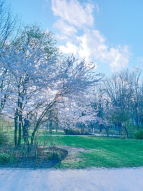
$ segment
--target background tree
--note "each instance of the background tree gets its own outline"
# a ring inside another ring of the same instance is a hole
[[[64,106],[63,111],[60,110],[59,122],[62,127],[63,125],[63,128],[74,128],[76,127],[81,129],[81,133],[83,133],[85,128],[85,127],[89,126],[90,121],[95,119],[96,113],[96,111],[91,107],[91,103],[90,105],[92,95],[91,88],[87,88],[87,89],[83,91],[82,95],[80,97],[75,95],[71,98],[67,98],[64,103],[65,107]],[[90,91],[90,95],[89,93]]]
[[[4,0],[0,0],[0,58],[4,58],[2,57],[5,56],[5,51],[8,51],[9,49],[9,45],[11,41],[11,38],[14,32],[15,32],[17,21],[18,23],[18,18],[16,15],[15,18],[12,14],[12,11],[10,6],[6,5]],[[4,108],[6,101],[6,100],[8,96],[8,92],[10,84],[10,78],[8,78],[9,74],[7,69],[2,65],[0,63],[0,115],[2,115],[2,111]],[[7,61],[6,59],[5,62]]]
[[[109,110],[110,106],[112,108],[120,108],[120,112],[118,112],[122,115],[120,116],[121,121],[117,121],[113,120],[115,125],[119,130],[119,134],[121,134],[121,124],[125,126],[124,127],[126,130],[126,133],[127,133],[127,129],[126,129],[125,125],[125,123],[129,117],[130,119],[133,118],[133,113],[135,113],[134,107],[133,106],[135,103],[136,102],[132,100],[135,100],[137,86],[140,74],[140,70],[129,73],[129,72],[128,68],[127,70],[121,71],[112,75],[111,79],[108,79],[104,80],[104,85],[102,89],[103,94],[105,95],[106,105],[106,111]],[[124,119],[121,116],[126,116]],[[128,116],[127,118],[127,114],[128,112]],[[117,120],[116,116],[114,119],[116,118]]]
[[[12,35],[15,30],[16,25],[18,20],[18,18],[16,15],[15,18],[12,14],[12,11],[10,6],[6,5],[4,0],[0,0],[0,48],[3,48],[5,44],[9,43],[10,41],[10,39]]]

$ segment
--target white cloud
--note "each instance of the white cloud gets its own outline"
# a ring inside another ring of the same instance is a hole
[[[101,35],[100,35],[99,31],[95,30],[87,30],[87,31],[83,36],[79,37],[77,37],[81,42],[79,46],[79,56],[82,57],[86,57],[84,56],[88,57],[98,59],[101,57],[102,58],[103,51],[104,52],[107,48],[108,47],[104,44],[105,40],[103,36]]]
[[[97,64],[95,61],[94,63],[92,59],[90,59],[88,51],[87,52],[83,52],[83,54],[80,52],[78,46],[75,45],[69,42],[65,44],[67,45],[65,46],[59,46],[60,51],[61,51],[66,54],[70,54],[72,53],[75,57],[75,55],[79,55],[79,61],[82,61],[84,58],[85,60],[86,65],[88,68],[92,66],[90,65],[94,66],[94,70],[95,69],[97,68]]]
[[[94,6],[93,4],[86,3],[86,7],[84,10],[83,8],[77,0],[70,0],[69,4],[66,0],[52,0],[52,9],[54,13],[54,15],[59,16],[65,21],[66,21],[70,24],[80,28],[84,25],[92,26],[93,24],[94,19],[92,15],[92,13]]]
[[[63,52],[67,54],[71,53],[76,54],[77,54],[78,48],[77,46],[69,42],[65,44],[67,45],[65,46],[59,46],[59,49]]]
[[[115,49],[116,48],[110,48],[110,50],[107,54],[107,58],[105,55],[105,59],[109,60],[111,72],[115,72],[121,70],[123,68],[128,66],[129,59],[131,54],[130,53],[128,49],[129,49],[128,46],[124,46],[122,49],[121,46],[119,46]]]
[[[137,57],[138,61],[143,62],[143,57]]]
[[[110,68],[112,72],[118,71],[124,67],[127,67],[130,55],[130,53],[128,49],[128,46],[124,46],[124,47],[119,46],[116,48],[108,48],[105,43],[105,38],[101,35],[99,31],[95,30],[88,30],[90,29],[86,30],[85,34],[79,37],[77,36],[76,35],[77,40],[78,38],[79,44],[78,46],[73,43],[67,43],[66,46],[61,46],[59,47],[61,51],[67,54],[68,53],[73,52],[81,58],[86,58],[86,60],[90,61],[94,59],[97,60],[99,60],[104,63],[104,62],[109,63]]]
[[[96,2],[96,8],[98,14],[99,12],[99,7],[97,3]]]
[[[76,32],[77,34],[77,29],[74,27],[67,24],[63,21],[62,20],[58,20],[57,22],[52,25],[57,28],[65,35],[71,36],[75,34]]]
[[[68,41],[68,37],[62,34],[60,36],[57,32],[55,36],[56,38],[57,39],[62,40],[66,40],[67,39]]]
[[[98,60],[103,63],[108,63],[110,68],[111,72],[115,72],[118,71],[124,67],[127,67],[128,65],[129,60],[130,56],[129,47],[126,45],[122,47],[120,45],[116,47],[111,47],[111,48],[106,45],[106,38],[97,30],[93,30],[86,28],[88,24],[88,26],[92,26],[93,24],[94,19],[92,15],[92,10],[93,12],[94,5],[89,3],[84,3],[84,9],[82,5],[76,0],[71,0],[67,2],[66,0],[52,0],[52,9],[54,13],[54,15],[61,17],[60,18],[57,22],[53,24],[53,26],[60,30],[61,34],[56,34],[56,37],[61,40],[62,40],[66,41],[64,45],[60,45],[59,48],[63,53],[67,54],[74,53],[75,56],[79,56],[79,60],[85,58],[85,61],[93,61],[93,59]],[[83,28],[83,35],[77,36],[76,37],[76,32],[77,34],[79,28]],[[95,4],[97,12],[99,12],[99,9],[98,4]]]

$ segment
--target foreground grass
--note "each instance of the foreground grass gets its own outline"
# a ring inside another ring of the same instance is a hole
[[[61,161],[56,167],[56,168],[73,169],[83,168],[96,167],[104,167],[108,168],[112,167],[116,168],[123,167],[136,167],[143,166],[143,140],[127,139],[112,138],[102,137],[93,137],[81,136],[83,137],[77,136],[66,136],[62,137],[58,136],[54,137],[50,136],[46,137],[42,136],[38,136],[36,141],[38,141],[38,145],[44,145],[44,140],[46,140],[46,145],[64,145],[76,147],[81,147],[87,149],[97,149],[89,153],[81,152],[76,156],[81,160],[77,162],[71,162]],[[22,139],[22,143],[23,145],[23,141]]]

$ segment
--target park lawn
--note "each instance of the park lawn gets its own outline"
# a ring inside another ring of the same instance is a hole
[[[61,161],[61,163],[56,167],[59,168],[77,168],[98,167],[104,167],[108,168],[112,167],[116,168],[123,167],[136,167],[143,166],[143,140],[127,139],[111,138],[103,137],[73,136],[67,136],[61,137],[55,136],[57,137],[48,137],[49,143],[48,141],[47,145],[64,145],[76,147],[81,147],[87,149],[98,149],[96,150],[95,150],[90,153],[80,152],[80,153],[77,157],[82,159],[78,162],[69,162]],[[44,145],[44,137],[38,137],[37,141],[39,145]]]
[[[98,149],[89,153],[81,152],[76,156],[81,159],[80,160],[80,161],[75,162],[71,162],[61,161],[56,167],[56,168],[63,169],[77,169],[81,168],[98,167],[104,167],[108,168],[115,167],[113,168],[126,167],[136,167],[143,166],[143,140],[128,139],[124,139],[103,137],[73,136],[61,136],[63,137],[57,136],[56,137],[50,136],[46,137],[42,136],[38,136],[36,141],[38,141],[38,145],[44,145],[44,142],[45,138],[48,142],[47,141],[46,145],[64,145],[76,147],[81,147],[87,149]],[[22,139],[22,143],[23,145],[23,141]]]

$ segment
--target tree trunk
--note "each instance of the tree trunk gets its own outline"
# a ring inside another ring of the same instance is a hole
[[[52,121],[50,121],[49,128],[50,134],[52,134]]]
[[[22,115],[20,113],[19,120],[19,131],[18,144],[19,146],[21,143],[21,135],[22,123]]]
[[[56,133],[58,128],[58,123],[56,123]]]
[[[102,129],[103,127],[101,123],[99,126],[99,133],[103,132],[102,131]]]
[[[121,135],[122,131],[121,124],[121,122],[118,122],[119,135]]]
[[[40,125],[41,120],[39,119],[36,125],[36,127],[35,127],[31,137],[31,143],[33,146],[34,137],[36,132]]]
[[[22,123],[22,103],[20,101],[19,106],[20,106],[20,110],[19,114],[20,112],[19,117],[19,131],[18,144],[19,146],[21,143],[21,137]]]
[[[106,131],[107,137],[109,137],[109,127],[108,126],[104,126],[104,127]]]
[[[139,124],[137,111],[136,110],[136,115],[135,119],[137,127],[137,130],[139,130]]]
[[[127,129],[124,125],[123,127],[125,130],[127,137],[128,138],[129,138]]]
[[[15,118],[14,117],[15,126],[14,137],[14,141],[16,147],[17,145],[17,125],[18,113],[18,109],[16,109]]]
[[[31,143],[33,146],[34,137],[37,129],[35,128],[32,134],[31,139]]]
[[[35,127],[31,137],[31,144],[33,144],[35,134],[42,122],[43,117],[47,114],[48,111],[53,105],[56,101],[56,98],[54,101],[50,103],[47,107],[42,113],[37,122],[36,127]]]
[[[81,130],[81,134],[84,134],[85,126],[84,122],[83,124],[82,122]]]

